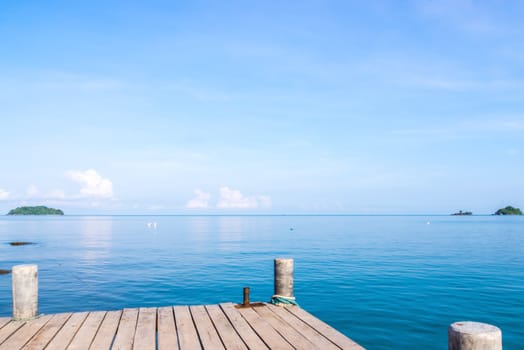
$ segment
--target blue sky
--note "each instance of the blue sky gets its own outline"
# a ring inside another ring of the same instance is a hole
[[[507,204],[524,207],[524,1],[482,1],[454,0],[432,1],[146,1],[4,1],[0,3],[0,115],[1,127],[0,213],[21,205],[42,204],[61,208],[69,214],[288,213],[413,214],[446,214],[460,209],[489,214]]]

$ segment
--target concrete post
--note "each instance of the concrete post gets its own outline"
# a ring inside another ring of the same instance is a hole
[[[278,258],[274,260],[274,294],[277,295],[287,297],[294,297],[294,290],[293,292],[294,284],[293,276],[294,264],[294,259]]]
[[[12,290],[13,312],[13,319],[20,320],[35,318],[38,314],[38,269],[37,265],[17,265],[12,268]]]
[[[469,321],[462,322],[456,322],[450,325],[448,329],[448,350],[502,350],[502,334],[499,328],[488,324]]]

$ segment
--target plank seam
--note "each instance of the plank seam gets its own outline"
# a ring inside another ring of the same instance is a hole
[[[47,342],[44,347],[45,348],[52,342],[57,335],[61,331],[64,326],[69,320],[73,315],[73,313],[69,313],[69,315],[60,326],[53,335]],[[60,314],[55,314],[51,319],[53,319]],[[36,336],[38,333],[34,335]]]
[[[270,344],[266,343],[264,340],[263,336],[252,326],[247,318],[240,312],[241,317],[244,318],[244,319],[251,328],[257,335],[268,348],[271,349],[271,348]],[[288,340],[282,336],[279,332],[275,330],[281,337],[281,338],[293,348],[295,349],[295,347],[291,344],[290,344]],[[266,322],[273,330],[274,328],[268,323],[270,322]],[[257,317],[260,317],[257,312],[253,310],[253,312],[259,316]]]
[[[92,345],[103,323],[107,316],[108,312],[106,311],[103,318],[102,319],[99,323],[97,329],[92,338],[89,344],[88,349],[91,348]]]
[[[205,306],[204,305],[204,309],[213,326],[225,350],[227,347],[224,340],[222,338],[216,326],[216,325],[208,311],[207,307]]]
[[[43,329],[46,324],[50,322],[53,317],[52,316],[44,323],[33,333],[31,337],[29,337],[26,341],[21,347],[22,348],[26,346],[36,334],[37,334]]]
[[[243,338],[239,332],[236,328],[226,312],[224,310],[222,305],[220,303],[218,306],[236,333],[247,348],[249,349],[249,347],[247,343]],[[258,337],[258,333],[254,332],[256,333]],[[265,344],[265,342],[261,341]],[[250,327],[252,328],[251,325]],[[249,326],[249,323],[248,324]]]
[[[292,315],[311,327],[312,328],[316,330],[319,334],[334,345],[340,349],[344,349],[340,345],[336,343],[331,339],[328,337],[323,333],[316,329],[313,325],[302,318],[298,315],[292,312],[288,307],[284,307],[285,310],[286,308],[286,311],[292,314]],[[325,323],[319,319],[318,319],[320,322]],[[328,325],[328,326],[332,328],[332,327]],[[354,341],[350,339],[352,342]]]
[[[196,322],[193,316],[193,311],[192,313],[191,307],[188,306],[189,313],[191,317],[191,321],[192,321],[194,327],[197,334],[201,349],[204,349],[203,340],[202,342],[201,336],[198,330],[198,328],[196,324]]]
[[[121,310],[119,320],[118,318],[118,323],[115,332],[113,334],[112,340],[110,344],[110,349],[112,349],[118,332],[118,329],[120,325],[121,320],[123,316],[123,310]],[[106,316],[108,313],[107,311]],[[96,350],[98,349],[93,349]]]
[[[78,327],[69,341],[66,347],[66,350],[72,342],[75,337],[91,313],[92,312],[87,312],[87,314]]]
[[[279,313],[274,310],[277,309],[281,310],[285,308],[279,306],[275,306],[269,307],[271,305],[267,305],[265,308],[278,318],[287,324],[290,328],[295,330],[297,333],[301,334],[304,338],[308,340],[318,348],[320,345],[316,344],[316,340],[312,339],[308,336],[307,332],[311,332],[321,339],[325,340],[328,343],[334,348],[341,349],[341,347],[335,344],[324,336],[321,332],[309,324],[305,322],[301,319],[297,317],[292,313],[287,312],[286,310],[282,310],[282,312],[288,314],[290,318],[303,325],[307,329],[304,333],[298,326],[294,325],[283,318]]]
[[[275,330],[279,335],[295,349],[298,349],[291,343],[292,342],[286,338],[285,332],[274,327],[271,323],[272,322],[267,322],[269,326]],[[290,328],[294,330],[299,334],[305,339],[309,341],[301,332],[297,330],[293,327],[287,322],[271,311],[271,312],[274,316],[274,317],[279,319],[284,323]],[[253,310],[264,320],[264,316],[257,312],[255,307]]]
[[[23,327],[26,323],[22,323],[12,331],[0,344],[1,345],[3,344],[11,338],[19,329]],[[14,321],[12,322],[17,322],[18,321]],[[11,322],[8,322],[9,325]]]

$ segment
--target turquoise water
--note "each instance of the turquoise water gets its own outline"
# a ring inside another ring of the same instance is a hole
[[[127,307],[217,303],[227,301],[242,302],[242,287],[251,286],[252,300],[268,301],[273,291],[273,257],[291,257],[295,258],[295,294],[301,306],[369,349],[444,349],[447,345],[447,326],[454,321],[472,320],[494,324],[502,328],[504,349],[524,349],[524,217],[375,216],[101,216],[96,217],[66,216],[62,217],[0,217],[0,270],[17,264],[34,263],[39,264],[40,312],[47,313],[70,311],[119,309]],[[10,275],[0,275],[0,316],[11,316]],[[34,245],[11,247],[7,241],[34,241]],[[157,222],[157,228],[148,227],[147,222]]]

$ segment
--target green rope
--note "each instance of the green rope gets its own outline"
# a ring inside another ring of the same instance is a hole
[[[295,297],[289,297],[278,295],[273,295],[270,301],[271,304],[276,305],[292,305],[299,306],[297,302],[296,301]]]

